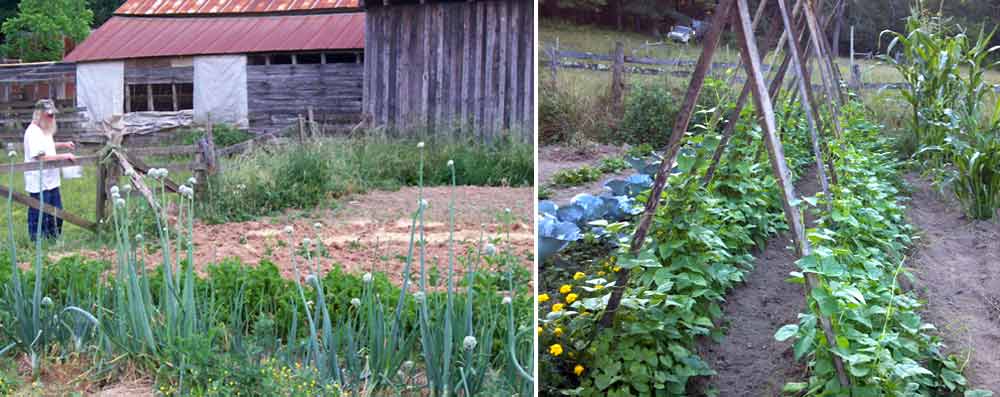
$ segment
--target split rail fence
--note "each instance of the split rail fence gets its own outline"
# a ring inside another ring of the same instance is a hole
[[[3,165],[2,171],[20,173],[42,169],[59,169],[64,167],[96,165],[97,173],[95,188],[96,202],[93,218],[80,214],[76,214],[41,203],[27,194],[0,184],[0,196],[12,195],[14,202],[33,208],[95,233],[101,232],[101,223],[109,218],[110,188],[116,185],[127,167],[144,176],[153,168],[163,168],[173,172],[192,171],[198,181],[206,181],[209,176],[221,170],[219,159],[244,153],[266,145],[281,145],[296,141],[302,141],[324,135],[325,129],[313,120],[310,110],[307,115],[299,116],[298,126],[287,130],[291,132],[292,137],[283,137],[278,133],[258,135],[249,140],[222,148],[215,148],[212,123],[205,126],[205,134],[192,145],[150,145],[165,138],[163,133],[110,138],[110,141],[128,141],[115,151],[123,157],[116,159],[106,149],[110,146],[109,137],[97,131],[82,129],[66,131],[60,129],[58,139],[78,143],[76,161],[65,160],[44,162],[35,161]],[[11,150],[22,151],[23,126],[27,125],[3,116],[3,126],[0,138],[5,147],[5,152]],[[167,177],[164,182],[166,190],[171,193],[178,193],[180,185]],[[173,162],[152,164],[148,159],[154,157],[173,157]],[[194,160],[177,162],[176,157],[192,157]],[[75,109],[62,108],[59,115],[70,113]],[[199,188],[205,184],[197,184],[195,194],[205,194]],[[26,120],[30,124],[30,112]]]

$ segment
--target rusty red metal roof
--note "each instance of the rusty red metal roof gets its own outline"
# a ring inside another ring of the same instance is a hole
[[[98,29],[66,56],[65,62],[77,62],[137,58],[266,52],[353,49],[364,49],[364,24],[365,18],[363,13],[332,13],[330,14],[212,17],[136,17],[114,16]]]
[[[358,0],[129,0],[115,11],[115,15],[145,15],[149,16],[160,15],[217,14],[260,13],[271,13],[278,12],[328,10],[358,8],[359,4]]]

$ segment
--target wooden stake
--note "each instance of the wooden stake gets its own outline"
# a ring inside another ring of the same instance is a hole
[[[703,51],[696,65],[687,93],[678,113],[660,166],[655,179],[647,202],[630,244],[630,253],[634,255],[641,251],[667,181],[679,150],[681,141],[687,131],[692,115],[714,55],[718,47],[722,32],[726,25],[733,10],[733,0],[720,0],[714,13],[718,22],[712,24],[703,42]],[[611,326],[616,312],[629,279],[629,269],[623,268],[619,273],[607,306],[598,328],[606,328]]]
[[[782,194],[782,202],[788,224],[789,224],[799,257],[811,255],[811,246],[806,236],[804,221],[800,212],[792,203],[797,202],[791,175],[784,154],[782,144],[777,135],[777,126],[771,99],[763,89],[765,84],[757,49],[751,26],[747,0],[736,0],[740,19],[740,26],[736,29],[746,61],[747,73],[753,81],[754,98],[757,109],[762,115],[765,144],[770,155],[770,160]],[[819,314],[818,318],[829,345],[835,345],[837,340],[829,318]],[[841,385],[849,388],[850,382],[839,356],[831,355]],[[806,272],[805,277],[809,291],[821,287],[815,274]]]
[[[625,72],[624,55],[624,47],[622,42],[616,42],[612,55],[614,63],[612,67],[612,78],[611,89],[612,111],[616,119],[622,116],[624,100],[624,90],[625,86],[624,77]]]
[[[831,199],[829,185],[826,174],[823,154],[820,148],[820,143],[819,132],[814,114],[814,110],[811,102],[812,98],[809,92],[808,82],[803,77],[805,73],[798,46],[797,40],[790,40],[788,43],[788,48],[798,83],[799,95],[804,99],[800,102],[806,117],[810,133],[813,152],[816,162],[816,166],[817,176],[821,185],[821,189],[830,207]],[[796,36],[796,31],[791,19],[785,0],[777,0],[782,20],[786,30],[791,36]]]

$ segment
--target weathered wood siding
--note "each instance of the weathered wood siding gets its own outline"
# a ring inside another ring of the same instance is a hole
[[[361,113],[363,64],[347,63],[323,64],[247,65],[247,90],[250,127],[254,132],[263,133],[276,131],[296,124],[298,115],[306,116],[309,107],[313,108],[316,120],[320,122],[329,121],[334,122],[359,119]]]
[[[186,67],[138,67],[132,68],[126,67],[124,70],[124,80],[126,84],[159,84],[182,83],[193,83],[193,67],[188,66]]]
[[[534,53],[533,2],[529,0],[496,0],[488,1],[406,4],[383,6],[381,2],[370,1],[366,10],[366,41],[364,85],[364,112],[371,115],[376,124],[394,127],[400,130],[425,127],[432,130],[461,128],[466,134],[474,134],[483,140],[491,140],[508,130],[517,134],[517,138],[527,142],[532,141],[533,121]]]

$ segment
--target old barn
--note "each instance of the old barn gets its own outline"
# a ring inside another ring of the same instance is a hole
[[[115,114],[144,111],[193,111],[195,121],[213,120],[250,128],[253,132],[271,132],[289,125],[310,108],[314,110],[317,120],[360,118],[363,79],[364,16],[355,0],[295,0],[288,2],[261,0],[234,2],[223,0],[129,0],[116,11],[115,15],[66,56],[65,61],[76,63],[76,104],[88,112],[91,120],[104,120]]]
[[[195,121],[213,120],[235,124],[259,133],[272,132],[293,124],[311,107],[318,122],[353,122],[365,119],[397,131],[427,130],[455,132],[487,140],[510,131],[523,141],[531,141],[534,103],[533,4],[530,0],[359,2],[355,0],[295,0],[283,3],[266,0],[235,2],[224,0],[129,0],[103,25],[64,59],[76,64],[76,102],[94,120],[104,120],[116,113],[193,110]]]
[[[533,128],[534,45],[533,2],[529,0],[449,1],[422,0],[418,1],[367,0],[363,5],[366,15],[364,109],[379,124],[404,128],[409,126],[426,127],[432,129],[453,128],[470,129],[488,139],[507,130],[516,132],[529,142]]]

